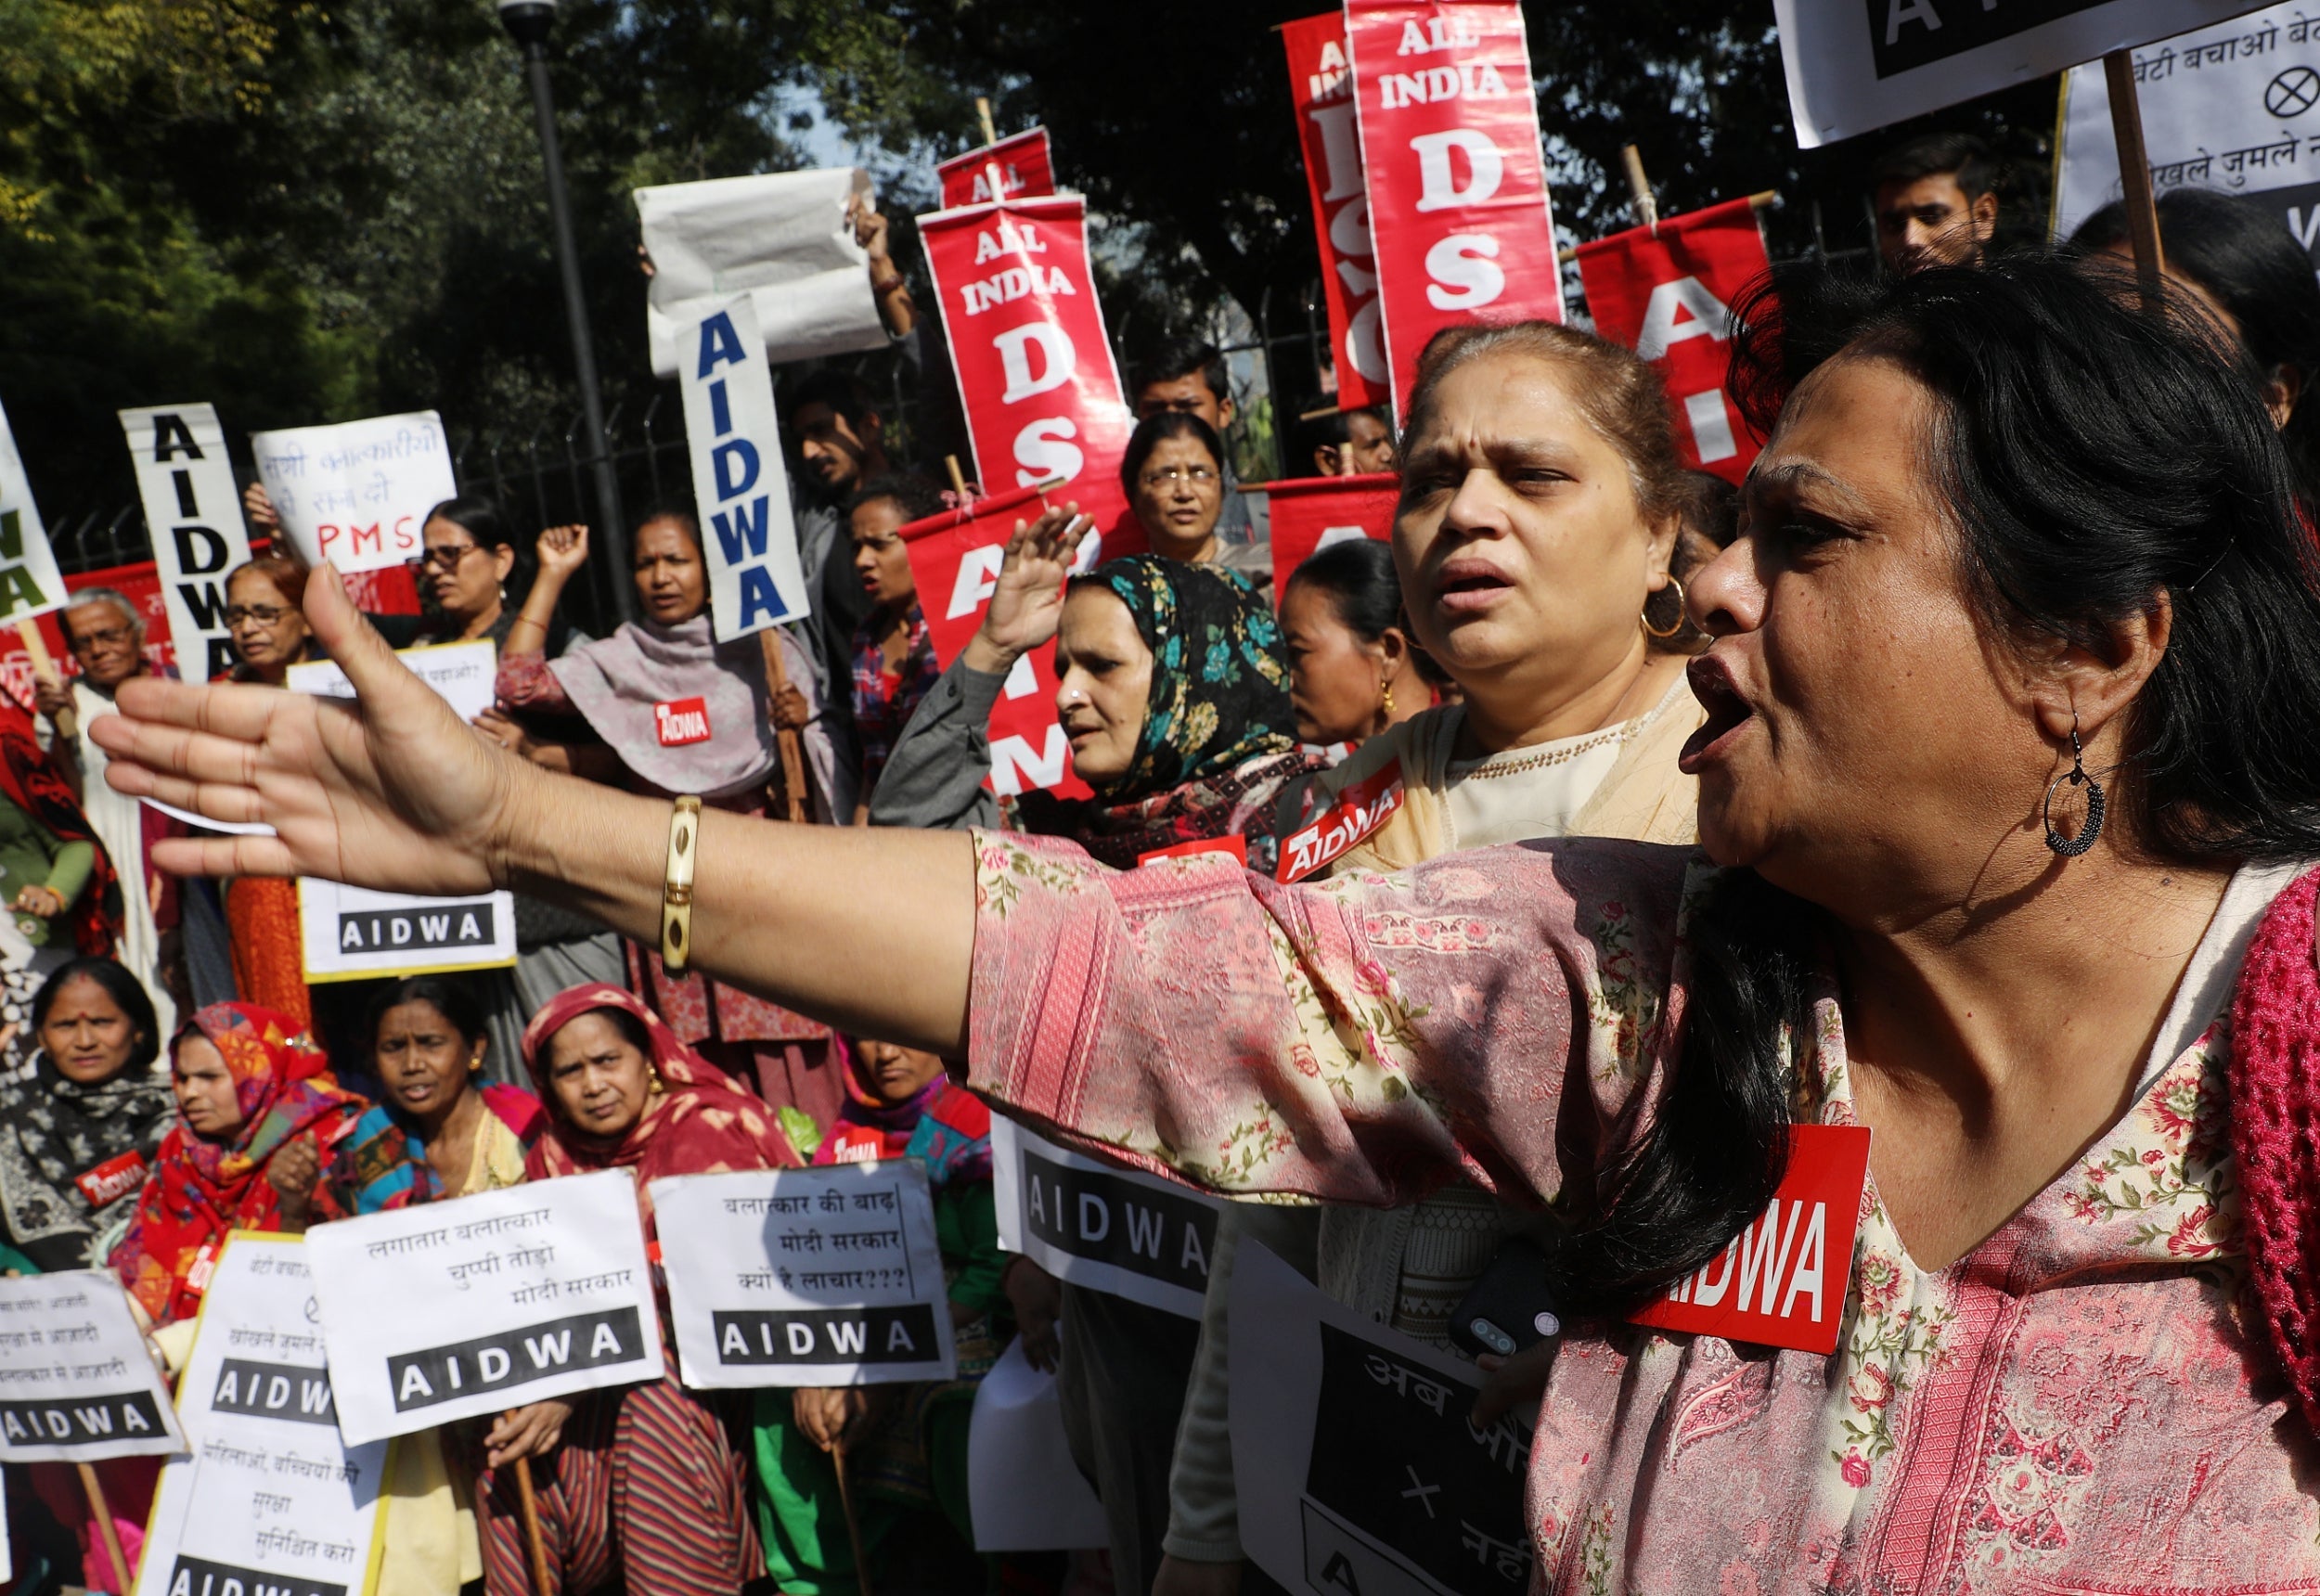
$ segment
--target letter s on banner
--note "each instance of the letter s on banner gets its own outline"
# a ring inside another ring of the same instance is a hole
[[[1522,15],[1514,0],[1347,0],[1346,19],[1386,353],[1397,407],[1405,409],[1421,349],[1441,328],[1477,320],[1564,319],[1565,311]],[[1423,56],[1400,59],[1401,43],[1411,35],[1426,41]],[[1455,26],[1434,27],[1447,14]]]
[[[1745,199],[1661,221],[1656,232],[1638,227],[1579,246],[1578,263],[1589,306],[1602,336],[1634,348],[1662,371],[1678,443],[1686,463],[1740,483],[1758,452],[1759,441],[1749,433],[1723,389],[1732,331],[1728,306],[1770,268],[1753,205]]]

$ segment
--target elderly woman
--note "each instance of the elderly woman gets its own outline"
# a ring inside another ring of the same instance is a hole
[[[1152,552],[1189,563],[1216,563],[1268,582],[1273,570],[1269,543],[1227,545],[1217,535],[1228,486],[1222,441],[1207,421],[1191,412],[1165,410],[1147,417],[1138,423],[1121,460],[1120,482]]]
[[[2198,334],[2115,302],[2064,266],[2030,260],[1795,296],[1745,314],[1751,407],[1787,398],[1749,481],[1745,533],[1692,584],[1691,609],[1716,639],[1691,673],[1709,717],[1686,746],[1705,854],[1596,840],[1529,844],[1313,888],[1274,888],[1206,861],[1114,874],[1058,847],[707,823],[690,918],[706,963],[793,1004],[973,1061],[973,1083],[1022,1113],[1154,1169],[1203,1150],[1194,1178],[1219,1186],[1388,1203],[1467,1169],[1503,1191],[1563,1198],[1581,1218],[1553,1268],[1569,1324],[1539,1411],[1527,1509],[1540,1589],[2279,1589],[2320,1583],[2311,1460],[2320,1380],[2303,1329],[2320,1306],[2301,1236],[2320,1162],[2312,1138],[2320,992],[2312,955],[2320,843],[2320,754],[2276,729],[2320,723],[2320,574],[2270,417]],[[354,663],[365,704],[325,751],[312,705],[135,683],[105,731],[119,782],[278,825],[279,837],[172,847],[176,862],[338,869],[377,888],[445,892],[510,881],[587,903],[641,933],[661,913],[665,816],[645,800],[565,790],[479,747],[384,654],[333,585],[316,593],[316,622]],[[1836,1354],[1754,1348],[1620,1321],[1721,1254],[1777,1191],[1796,1126],[1873,1129],[1856,1232],[1825,1253],[1845,1294]]]
[[[743,1460],[730,1435],[744,1409],[716,1394],[690,1393],[672,1375],[652,1384],[530,1405],[504,1416],[483,1439],[489,1474],[479,1486],[489,1596],[525,1596],[531,1589],[514,1479],[502,1471],[517,1459],[534,1459],[541,1526],[561,1590],[579,1596],[608,1588],[643,1596],[728,1596],[763,1569],[747,1498]],[[535,1015],[524,1036],[525,1061],[549,1110],[547,1128],[525,1163],[531,1179],[617,1168],[632,1170],[648,1242],[658,1248],[649,1182],[668,1176],[797,1165],[799,1161],[768,1106],[736,1091],[634,996],[617,987],[593,985],[562,993]]]

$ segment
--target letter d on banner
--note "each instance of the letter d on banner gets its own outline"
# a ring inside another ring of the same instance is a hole
[[[119,414],[132,456],[180,676],[192,682],[213,679],[236,663],[224,617],[226,575],[251,556],[223,429],[212,405],[190,404],[121,410]]]
[[[811,613],[798,550],[768,364],[753,302],[745,295],[712,308],[678,330],[678,366],[694,486],[708,574],[714,635],[728,642],[780,623],[803,621]]]

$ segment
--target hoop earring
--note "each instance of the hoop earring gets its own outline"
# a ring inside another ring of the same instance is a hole
[[[2075,716],[2070,737],[2073,753],[2073,769],[2055,779],[2048,786],[2041,813],[2045,826],[2045,843],[2056,856],[2073,858],[2086,854],[2099,838],[2105,819],[2106,799],[2103,788],[2083,767],[2082,744]],[[2056,828],[2050,812],[2054,794],[2066,781],[2073,786],[2084,785],[2088,790],[2086,817],[2076,836],[2065,839]]]
[[[1641,616],[1642,627],[1649,637],[1663,640],[1674,637],[1682,632],[1688,623],[1687,606],[1688,602],[1683,586],[1679,579],[1670,572],[1668,581],[1675,588],[1679,601],[1679,613],[1674,624],[1665,630],[1656,629],[1649,620],[1647,607]]]

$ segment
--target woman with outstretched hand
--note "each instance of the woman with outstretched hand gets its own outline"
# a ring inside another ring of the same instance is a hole
[[[2320,1197],[2320,979],[2313,959],[2319,811],[2320,579],[2286,457],[2262,405],[2194,331],[2120,304],[2052,261],[2012,261],[1869,285],[1799,280],[1738,315],[1738,393],[1773,431],[1750,476],[1744,534],[1691,584],[1690,611],[1715,640],[1689,673],[1708,716],[1682,756],[1700,782],[1701,858],[1671,846],[1569,839],[1445,856],[1401,874],[1280,888],[1206,858],[1114,873],[1055,843],[777,827],[705,815],[689,916],[702,966],[836,1023],[969,1060],[969,1084],[1058,1135],[1219,1188],[1390,1203],[1466,1171],[1499,1192],[1560,1198],[1579,1220],[1550,1268],[1566,1322],[1531,1446],[1527,1519],[1540,1589],[2215,1589],[2320,1583],[2311,1464],[2320,1398],[2309,1216]],[[119,786],[279,833],[162,844],[176,868],[323,873],[378,888],[444,894],[516,883],[654,935],[664,902],[667,805],[555,782],[482,746],[364,633],[333,580],[319,578],[311,613],[364,695],[351,709],[249,691],[132,681],[98,728]],[[1621,1321],[1721,1255],[1779,1191],[1796,1126],[1872,1129],[1861,1201],[1837,1203],[1818,1281],[1841,1317],[1835,1354],[1755,1348]]]

